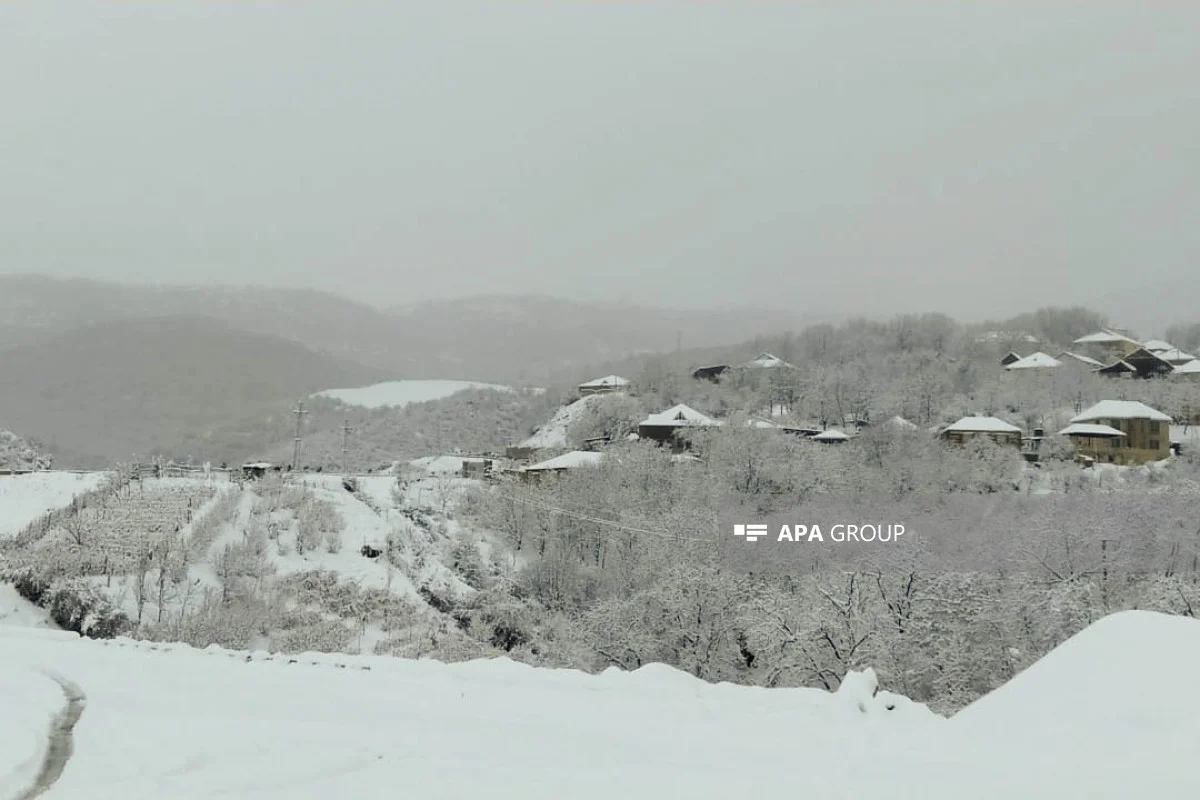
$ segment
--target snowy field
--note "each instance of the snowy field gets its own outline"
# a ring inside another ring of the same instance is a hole
[[[386,407],[402,407],[410,404],[438,400],[469,389],[492,389],[500,391],[513,391],[510,387],[492,384],[453,380],[403,380],[376,384],[366,387],[328,390],[317,393],[317,396],[329,397],[350,405],[374,409]]]
[[[16,475],[0,475],[0,537],[9,537],[17,534],[27,525],[48,511],[68,505],[75,495],[98,488],[107,473],[77,473],[57,471],[48,471]]]
[[[0,798],[14,797],[35,780],[50,751],[48,734],[74,686],[84,695],[81,715],[71,734],[60,730],[58,755],[67,754],[61,775],[44,796],[50,800],[172,798],[476,798],[822,798],[956,800],[967,798],[1191,798],[1200,791],[1193,750],[1200,737],[1200,693],[1193,676],[1200,659],[1200,622],[1129,611],[1101,621],[1069,641],[1011,683],[948,720],[875,689],[871,673],[854,674],[836,695],[809,689],[760,689],[708,684],[662,666],[590,676],[568,671],[538,670],[501,659],[457,664],[332,655],[276,656],[115,641],[79,640],[68,634],[0,626]]]

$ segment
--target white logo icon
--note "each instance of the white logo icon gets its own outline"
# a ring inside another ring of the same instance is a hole
[[[767,525],[763,524],[746,525],[740,524],[735,524],[734,529],[734,536],[743,537],[749,542],[755,542],[767,535]]]

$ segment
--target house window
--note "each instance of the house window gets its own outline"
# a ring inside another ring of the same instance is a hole
[[[1156,438],[1150,438],[1149,445],[1150,449],[1154,450],[1158,450],[1160,447],[1160,439]]]

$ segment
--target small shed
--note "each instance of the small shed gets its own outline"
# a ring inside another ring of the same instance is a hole
[[[266,462],[251,462],[242,465],[242,472],[243,478],[250,480],[260,479],[264,477],[268,471],[277,469],[273,464]]]

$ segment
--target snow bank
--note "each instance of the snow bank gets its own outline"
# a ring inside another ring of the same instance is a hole
[[[318,392],[317,396],[329,397],[350,405],[374,409],[385,407],[402,407],[410,404],[442,399],[467,389],[492,389],[500,391],[513,391],[511,387],[484,383],[454,380],[403,380],[381,383],[359,388],[335,389]]]
[[[1200,738],[1200,692],[1192,678],[1200,661],[1200,622],[1145,613],[1108,617],[1072,639],[1004,687],[947,721],[880,689],[871,670],[850,674],[835,694],[812,689],[768,689],[708,684],[663,664],[590,676],[579,672],[537,669],[504,659],[455,664],[343,655],[271,656],[140,642],[48,639],[0,627],[0,776],[36,761],[40,733],[62,701],[37,671],[46,666],[83,687],[88,699],[69,766],[52,792],[55,798],[263,798],[394,797],[398,788],[420,798],[658,798],[799,797],[916,800],[1010,800],[1015,797],[1178,798],[1200,796],[1193,751]]]
[[[6,661],[0,661],[0,798],[16,797],[32,785],[39,773],[41,764],[48,747],[48,737],[55,717],[65,702],[58,685],[49,678],[28,667],[20,668],[11,666]],[[0,647],[5,643],[0,637]]]
[[[958,751],[980,764],[979,774],[991,787],[989,796],[1047,796],[1046,786],[1054,786],[1067,797],[1200,797],[1200,773],[1195,764],[1195,748],[1200,739],[1200,688],[1195,680],[1200,663],[1200,621],[1146,612],[1124,612],[1104,618],[1066,642],[1004,686],[958,713],[951,721]]]
[[[10,584],[0,583],[0,626],[15,626],[29,628],[38,628],[57,629],[48,612],[36,606],[20,596],[14,587]]]
[[[106,473],[78,473],[55,471],[47,471],[16,475],[0,475],[0,537],[14,536],[30,523],[45,513],[68,505],[74,496],[97,488],[105,478]]]

